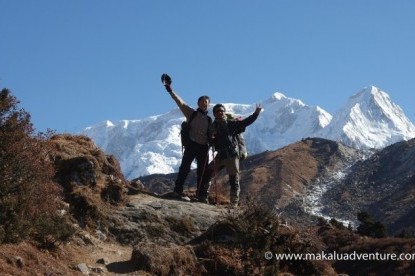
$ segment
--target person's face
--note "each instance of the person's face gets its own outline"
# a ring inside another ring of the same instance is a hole
[[[219,107],[215,109],[214,113],[214,117],[218,119],[220,119],[224,118],[225,114],[225,111],[223,107]]]
[[[207,99],[202,99],[198,101],[198,106],[201,110],[206,111],[207,111],[209,104],[209,100]]]

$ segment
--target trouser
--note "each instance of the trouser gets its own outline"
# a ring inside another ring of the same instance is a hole
[[[184,183],[190,171],[192,162],[196,157],[197,165],[197,186],[203,177],[204,168],[207,164],[208,153],[209,147],[206,145],[199,144],[192,141],[189,146],[185,148],[178,174],[175,182],[175,186],[174,191],[180,194],[183,194],[183,189]]]
[[[230,203],[234,205],[237,204],[238,204],[239,200],[240,188],[239,179],[239,175],[237,174],[235,175],[229,175],[230,191]]]
[[[202,182],[205,184],[203,188],[203,193],[207,194],[210,184],[210,179],[221,170],[226,167],[229,177],[230,191],[230,204],[237,204],[239,200],[240,189],[239,176],[239,158],[235,157],[232,157],[224,159],[220,159],[218,155],[215,158],[215,160],[209,163],[208,171],[206,175],[206,179]]]

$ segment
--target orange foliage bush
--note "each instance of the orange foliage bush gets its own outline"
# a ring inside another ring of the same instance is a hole
[[[34,129],[30,121],[30,114],[16,106],[20,103],[6,88],[0,91],[0,242],[18,242],[30,236],[35,238],[44,239],[43,235],[49,235],[48,231],[36,227],[44,227],[46,221],[55,221],[52,217],[57,216],[58,202],[60,191],[59,187],[52,182],[54,171],[52,164],[47,159],[48,148],[47,143],[48,134],[34,134]]]

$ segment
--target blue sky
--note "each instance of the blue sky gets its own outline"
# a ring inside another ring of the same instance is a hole
[[[375,85],[388,93],[393,101],[402,107],[408,117],[415,123],[414,95],[415,33],[415,1],[409,0],[388,1],[384,0],[271,0],[255,1],[239,0],[187,1],[141,0],[70,0],[0,0],[0,88],[8,87],[21,102],[20,106],[30,113],[35,127],[39,132],[48,128],[61,132],[76,132],[105,120],[139,119],[167,112],[176,107],[161,85],[159,76],[166,71],[172,76],[174,88],[190,105],[195,106],[197,97],[206,93],[214,102],[257,103],[267,99],[275,92],[282,92],[288,97],[300,99],[307,105],[318,105],[332,114],[346,102],[347,98],[369,85]]]

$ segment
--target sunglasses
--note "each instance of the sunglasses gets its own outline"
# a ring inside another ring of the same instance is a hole
[[[222,113],[226,111],[223,109],[218,109],[213,112],[216,113],[222,112]]]

